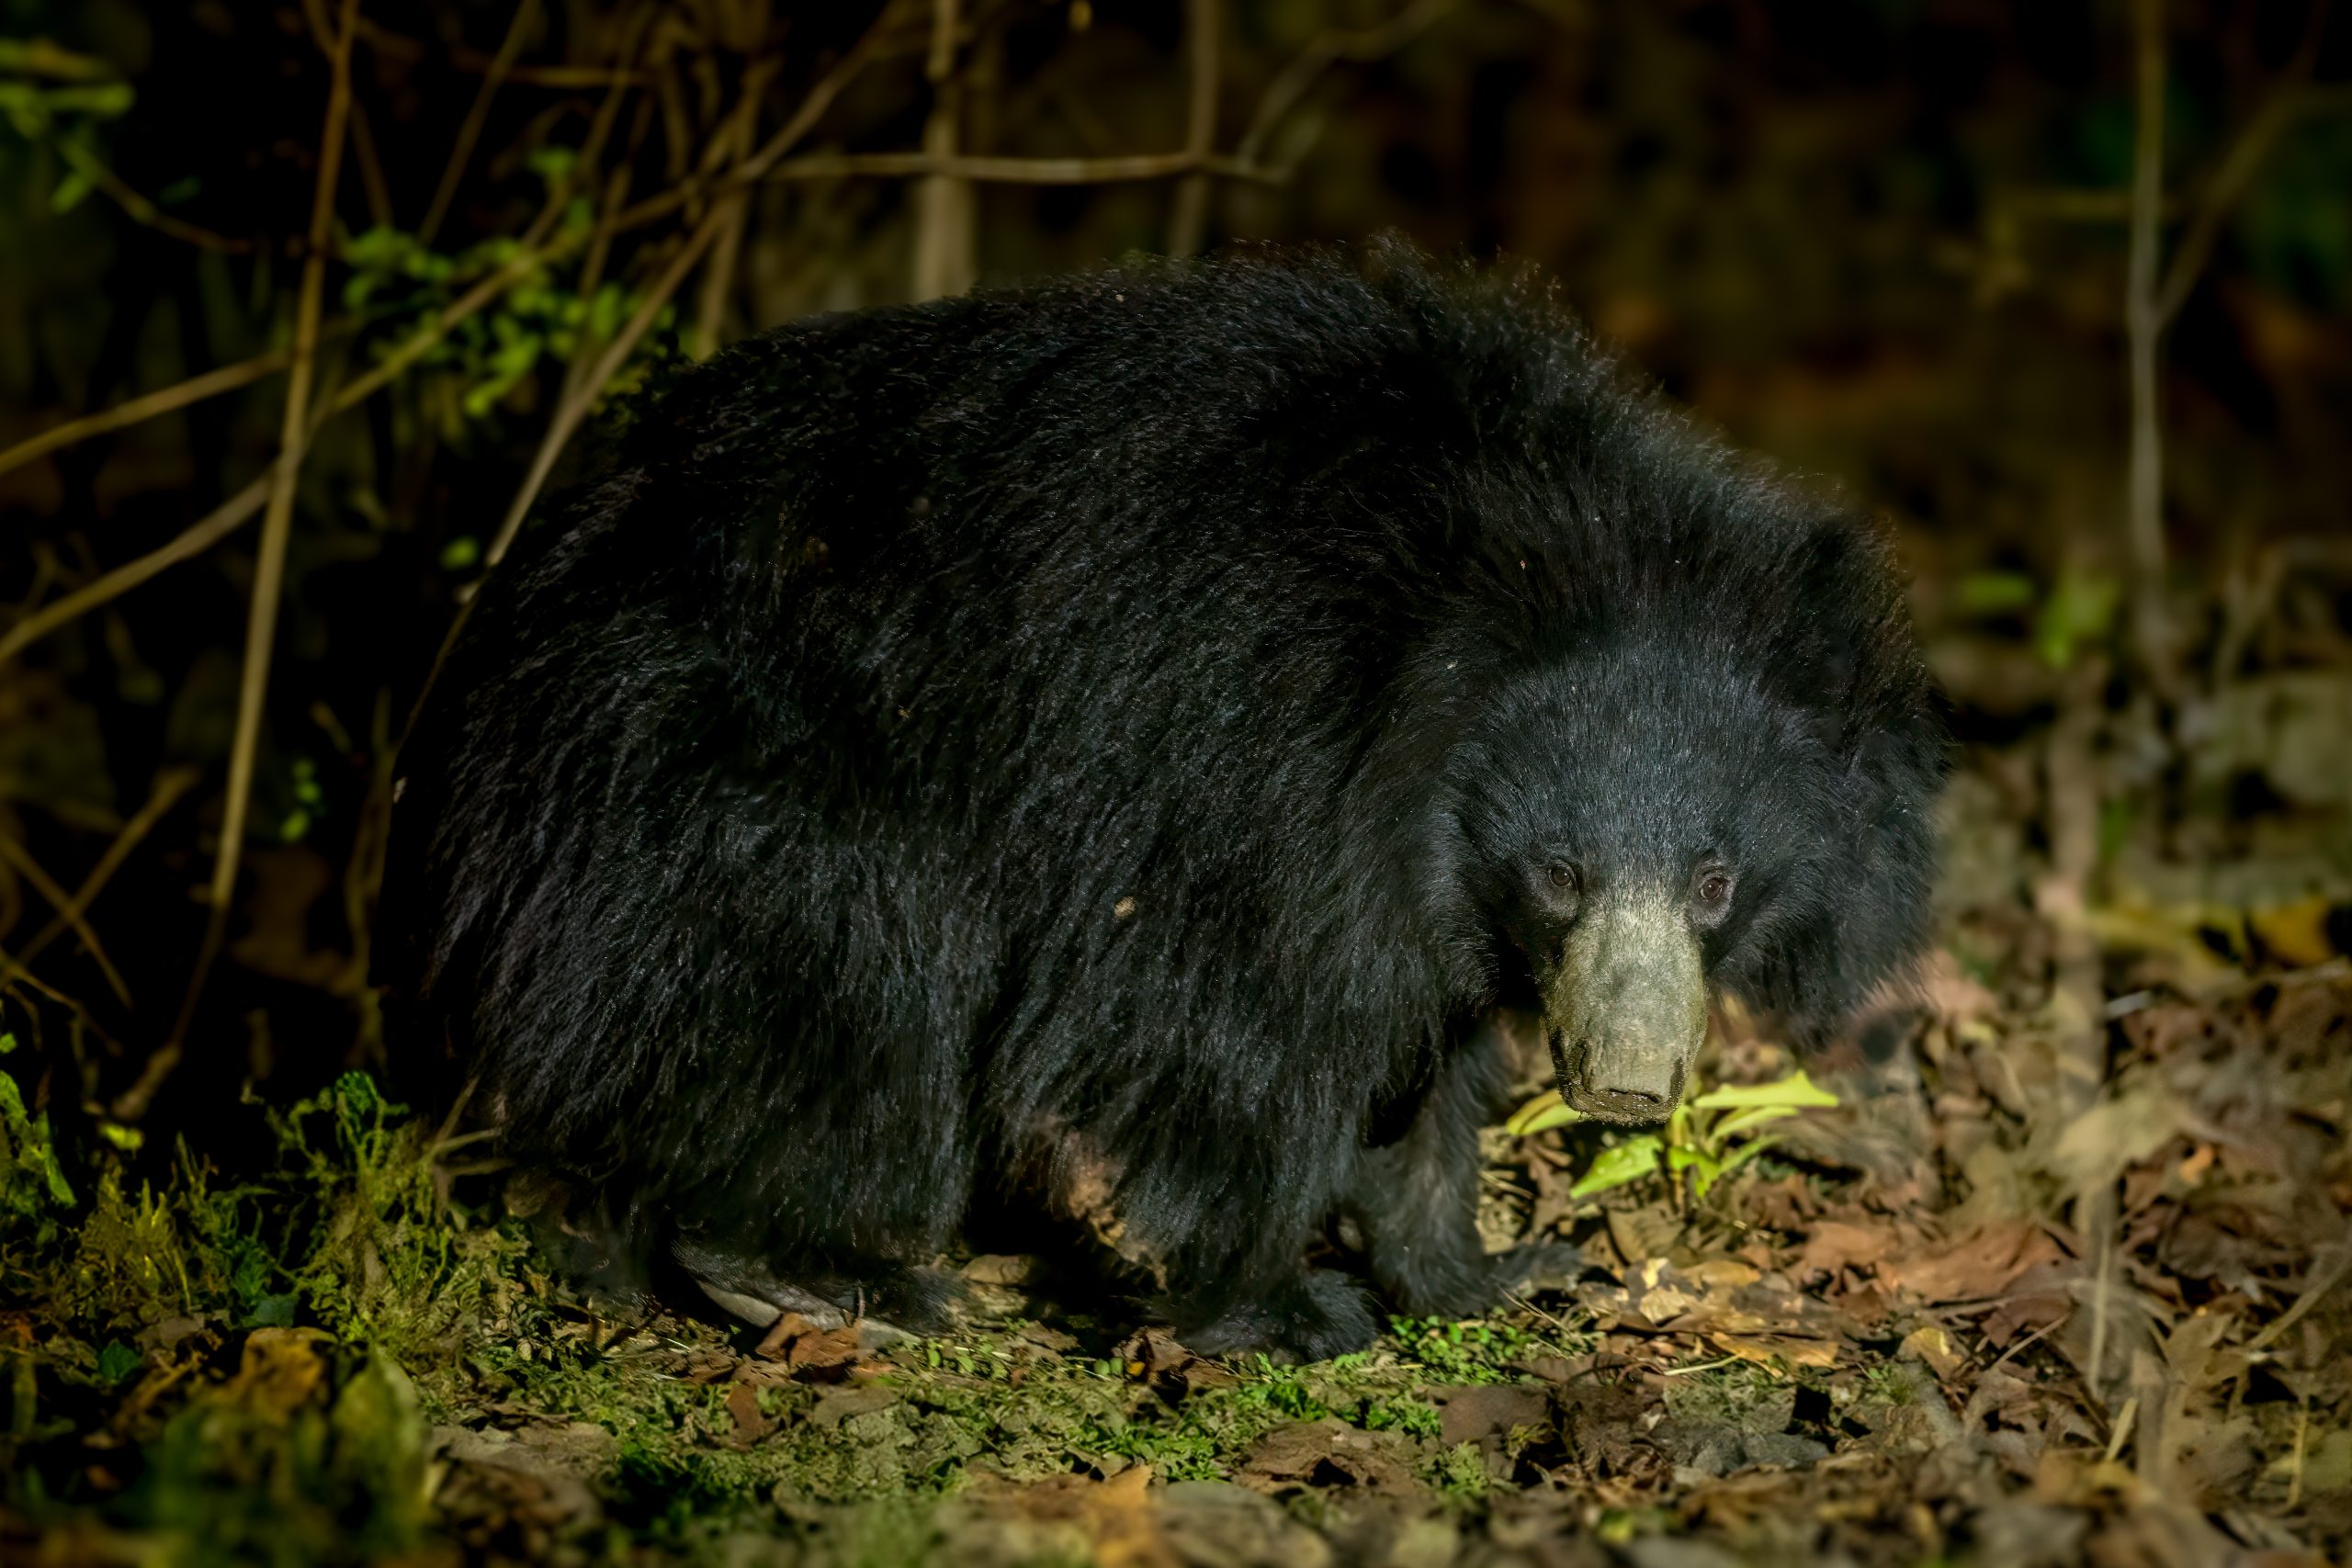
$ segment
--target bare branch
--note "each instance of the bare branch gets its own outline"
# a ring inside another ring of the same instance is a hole
[[[514,67],[538,9],[537,0],[519,0],[498,51],[486,71],[458,131],[433,197],[415,234],[420,243],[429,247],[458,191],[487,118],[491,105]]]
[[[283,370],[293,361],[291,353],[280,351],[213,370],[117,405],[51,427],[0,452],[0,475],[12,471],[62,447],[148,420],[248,385]]]
[[[2164,600],[2166,549],[2162,513],[2163,474],[2158,379],[2162,314],[2158,307],[2160,222],[2164,181],[2163,122],[2166,69],[2164,0],[2134,0],[2137,117],[2125,305],[2131,423],[2127,495],[2127,536],[2132,563],[2134,636],[2143,671],[2165,691],[2171,655],[2171,636]]]
[[[123,979],[85,918],[79,905],[20,844],[6,835],[0,835],[0,858],[15,868],[57,912],[58,920],[76,933],[118,999],[125,1008],[130,1006],[130,998]],[[9,960],[10,967],[21,970],[29,960],[30,951]]]
[[[231,751],[229,782],[204,942],[173,1031],[139,1081],[115,1107],[123,1120],[134,1119],[176,1061],[213,961],[223,941],[240,863],[299,476],[310,433],[308,412],[322,314],[326,255],[352,97],[350,65],[359,0],[342,0],[334,39],[332,80],[296,321],[295,344],[277,463],[273,472],[254,578],[237,721]]]
[[[971,182],[942,166],[959,151],[965,90],[956,70],[959,38],[959,0],[933,0],[932,40],[925,69],[933,99],[923,132],[923,152],[934,164],[921,178],[915,189],[910,296],[918,300],[960,294],[973,282],[976,200]]]
[[[1186,11],[1190,71],[1186,152],[1194,161],[1194,169],[1179,185],[1171,220],[1167,253],[1176,256],[1191,255],[1200,250],[1206,231],[1213,185],[1204,166],[1215,146],[1220,72],[1219,47],[1221,0],[1188,0]]]
[[[223,254],[244,254],[254,249],[251,242],[225,236],[172,216],[124,182],[104,161],[71,137],[58,139],[53,145],[75,172],[115,202],[132,220],[176,240]]]
[[[978,183],[1036,185],[1095,184],[1153,180],[1200,172],[1221,177],[1266,184],[1280,183],[1283,174],[1230,157],[1198,157],[1186,151],[1106,156],[1043,157],[961,155],[941,158],[926,152],[889,152],[812,155],[778,162],[763,176],[772,180],[824,180],[863,177],[914,177],[944,173]]]
[[[1460,4],[1462,0],[1416,0],[1395,17],[1366,28],[1329,28],[1316,37],[1276,77],[1261,98],[1258,111],[1236,150],[1240,162],[1254,165],[1259,162],[1271,137],[1328,69],[1342,61],[1364,62],[1392,54]]]
[[[85,912],[114,874],[153,828],[201,778],[198,769],[180,767],[166,770],[156,778],[146,804],[122,827],[99,860],[71,896],[70,900],[11,962],[19,968],[29,965],[50,944],[69,929],[80,931]],[[0,974],[0,984],[8,977]]]
[[[0,662],[65,624],[118,597],[170,567],[198,555],[242,526],[262,510],[271,490],[272,473],[266,473],[170,541],[25,616],[0,636]],[[395,380],[466,319],[483,309],[540,266],[563,255],[588,237],[576,228],[517,254],[455,300],[367,372],[348,382],[312,412],[309,434]]]
[[[2206,265],[2227,216],[2250,185],[2277,138],[2288,124],[2320,102],[2306,90],[2316,63],[2334,0],[2318,0],[2308,17],[2302,40],[2294,55],[2203,190],[2197,210],[2172,259],[2154,302],[2159,328],[2176,316]]]
[[[534,457],[533,463],[484,558],[486,566],[495,567],[508,551],[563,448],[607,384],[620,372],[648,330],[725,226],[725,214],[715,208],[687,238],[685,243],[649,289],[639,306],[594,363],[582,383],[558,410]]]
[[[261,511],[270,491],[271,478],[266,473],[169,542],[30,613],[0,636],[0,662],[64,625],[125,593],[166,569],[199,554],[241,527]]]

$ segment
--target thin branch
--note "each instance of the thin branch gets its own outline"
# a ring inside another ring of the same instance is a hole
[[[1205,236],[1213,183],[1204,166],[1215,147],[1220,74],[1219,42],[1222,0],[1188,0],[1185,12],[1190,71],[1187,118],[1186,152],[1194,161],[1194,168],[1178,186],[1168,243],[1168,254],[1181,257],[1198,253]]]
[[[637,310],[597,359],[584,381],[558,410],[484,558],[485,567],[495,567],[511,547],[561,452],[603,390],[620,371],[659,314],[724,227],[724,215],[715,208],[700,223],[650,288]]]
[[[173,386],[54,426],[0,452],[0,475],[17,469],[62,447],[148,420],[275,375],[292,363],[292,354],[280,351],[207,372]]]
[[[59,919],[81,940],[118,999],[126,1009],[132,1004],[126,985],[74,898],[13,839],[0,834],[0,858],[15,868],[56,911]],[[20,970],[29,960],[29,953],[9,959],[9,967]]]
[[[370,121],[363,103],[355,97],[351,111],[350,132],[351,152],[371,224],[379,228],[391,228],[395,222],[395,210]]]
[[[617,374],[660,310],[718,235],[721,215],[715,209],[703,220],[650,291],[638,310],[594,363],[588,377],[560,405],[485,558],[485,566],[494,568],[512,545],[563,447],[605,386]],[[762,147],[710,188],[723,191],[760,179],[812,130],[841,92],[873,57],[899,7],[888,5],[848,54],[812,86],[795,113]],[[673,209],[694,197],[692,189],[677,189],[624,210],[613,220],[612,232]]]
[[[582,299],[593,297],[601,284],[610,254],[612,225],[626,198],[631,177],[630,164],[626,160],[616,164],[609,176],[595,231],[582,267],[581,278],[576,291]],[[580,350],[567,367],[560,399],[571,398],[585,377],[590,362],[586,352],[593,344],[584,333]]]
[[[175,239],[220,254],[245,254],[254,248],[252,242],[230,237],[186,221],[162,210],[154,202],[128,185],[100,158],[70,137],[60,138],[54,145],[76,173],[116,203],[131,220]]]
[[[235,531],[261,511],[269,494],[271,477],[266,473],[165,544],[41,606],[0,634],[0,662],[52,631],[125,593],[166,569],[200,554]]]
[[[763,180],[820,121],[843,89],[879,54],[901,4],[893,0],[847,55],[811,87],[795,114],[753,154],[715,182],[690,181],[633,205],[616,217],[613,228],[616,233],[645,226],[697,201],[733,187]]]
[[[923,129],[923,152],[934,161],[933,169],[919,179],[914,194],[914,233],[911,260],[910,298],[919,300],[961,294],[971,286],[974,268],[975,194],[970,181],[938,165],[957,153],[962,130],[964,86],[956,73],[959,0],[933,0],[932,41],[925,68],[933,100]]]
[[[723,223],[704,277],[687,352],[695,358],[705,357],[719,346],[728,297],[733,286],[750,212],[751,191],[747,187],[732,189],[715,203]],[[780,62],[773,59],[761,59],[746,73],[739,104],[721,130],[720,140],[729,159],[748,152],[755,139],[760,105]]]
[[[1319,33],[1275,78],[1261,97],[1255,117],[1236,150],[1241,163],[1256,165],[1270,138],[1329,67],[1340,62],[1366,62],[1395,52],[1447,13],[1458,7],[1463,0],[1416,0],[1395,17],[1366,28],[1331,28]]]
[[[239,870],[299,477],[310,434],[308,416],[323,303],[327,240],[332,236],[335,199],[352,96],[350,65],[359,0],[342,0],[334,42],[331,89],[321,141],[318,174],[296,318],[295,344],[278,457],[263,520],[224,813],[214,869],[205,938],[172,1032],[139,1080],[115,1107],[123,1120],[134,1120],[178,1058],[199,998],[224,938]]]
[[[416,232],[419,243],[429,247],[460,185],[495,96],[513,70],[529,28],[538,13],[537,0],[519,0],[498,51],[484,74],[458,134],[435,192]]]
[[[825,180],[864,177],[918,177],[943,174],[978,183],[1036,185],[1099,184],[1158,179],[1197,173],[1253,183],[1278,184],[1283,174],[1232,157],[1200,157],[1185,151],[1093,157],[955,156],[938,157],[923,152],[811,155],[778,162],[763,176],[771,180]]]
[[[2307,18],[2303,38],[2296,52],[2203,190],[2197,210],[2166,270],[2154,304],[2159,331],[2177,315],[2206,265],[2227,217],[2258,171],[2279,132],[2314,103],[2306,89],[2315,67],[2334,0],[2317,0]]]
[[[167,543],[33,612],[0,634],[0,662],[65,624],[117,598],[170,567],[203,552],[260,513],[271,491],[273,473],[266,472]],[[351,409],[397,378],[465,319],[478,312],[540,266],[559,258],[588,237],[576,228],[516,254],[452,303],[367,372],[346,384],[314,411],[308,430],[312,437],[327,421]]]
[[[100,859],[72,895],[70,900],[11,962],[16,967],[28,966],[48,946],[69,929],[79,931],[85,911],[138,845],[168,811],[200,780],[200,772],[191,767],[168,769],[157,777],[147,802],[120,829]],[[9,976],[0,974],[0,984]]]
[[[2131,418],[2127,495],[2127,536],[2132,565],[2134,636],[2143,669],[2161,691],[2167,689],[2172,641],[2164,598],[2166,554],[2162,511],[2163,478],[2158,378],[2163,316],[2159,309],[2160,217],[2164,186],[2163,127],[2166,70],[2164,0],[2134,0],[2136,80],[2136,129],[2125,307]]]

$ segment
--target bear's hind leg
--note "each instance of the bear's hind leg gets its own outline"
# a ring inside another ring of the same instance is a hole
[[[722,1247],[682,1240],[673,1245],[672,1257],[710,1300],[733,1316],[764,1328],[789,1312],[798,1314],[819,1328],[833,1328],[854,1321],[877,1322],[913,1334],[939,1334],[954,1328],[966,1290],[961,1280],[939,1268],[883,1260],[831,1261],[780,1271],[763,1259]]]
[[[1350,1277],[1331,1269],[1302,1269],[1295,1277],[1232,1303],[1204,1321],[1188,1322],[1185,1312],[1177,1313],[1177,1337],[1188,1348],[1204,1355],[1225,1355],[1263,1350],[1278,1360],[1316,1361],[1370,1348],[1380,1329],[1371,1296]]]

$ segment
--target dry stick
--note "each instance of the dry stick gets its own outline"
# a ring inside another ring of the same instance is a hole
[[[0,662],[52,631],[130,591],[167,568],[199,554],[235,531],[261,511],[269,492],[271,479],[266,472],[206,516],[161,547],[40,607],[0,634]]]
[[[854,47],[805,95],[799,108],[754,154],[716,182],[687,181],[674,188],[635,204],[616,216],[612,227],[614,232],[628,231],[662,219],[695,201],[763,179],[818,122],[844,88],[877,53],[901,5],[888,5]]]
[[[771,180],[823,180],[871,176],[919,177],[941,174],[977,183],[1042,185],[1091,184],[1151,180],[1199,172],[1227,178],[1267,184],[1280,183],[1282,174],[1231,157],[1198,157],[1188,151],[1120,155],[1051,157],[960,155],[942,157],[924,152],[816,154],[777,162],[763,177]],[[637,217],[637,209],[623,214],[623,227]]]
[[[18,468],[62,447],[161,415],[257,381],[286,368],[293,361],[291,353],[280,351],[207,372],[170,387],[54,426],[0,452],[0,475]]]
[[[613,226],[630,185],[631,170],[626,160],[612,169],[594,237],[582,264],[578,293],[582,299],[592,297],[601,283],[609,257]],[[558,404],[571,398],[584,380],[590,365],[586,351],[593,344],[583,336],[580,350],[567,368]]]
[[[275,470],[266,472],[170,541],[28,615],[0,635],[0,662],[73,620],[117,598],[170,567],[200,554],[261,513],[271,492]],[[396,378],[464,320],[479,311],[537,267],[563,254],[585,237],[575,230],[535,249],[520,253],[486,277],[367,373],[347,384],[313,412],[309,430],[313,434],[326,421],[349,410]]]
[[[716,209],[704,219],[654,285],[639,310],[594,363],[587,378],[560,405],[498,533],[485,555],[485,566],[494,569],[512,545],[564,446],[603,388],[617,373],[659,311],[715,239],[723,218]],[[775,135],[715,188],[722,191],[759,178],[814,127],[827,108],[868,61],[898,7],[889,6],[845,57],[810,89],[798,109]],[[681,190],[624,210],[611,226],[614,231],[628,226],[631,218],[668,211],[690,197]],[[455,625],[443,646],[445,654],[457,631]]]
[[[2315,1307],[2352,1269],[2352,1239],[2340,1246],[2332,1261],[2308,1283],[2294,1303],[2247,1344],[2248,1352],[2261,1351]]]
[[[2294,55],[2205,188],[2195,215],[2181,240],[2154,299],[2159,331],[2176,316],[2204,268],[2229,212],[2250,184],[2278,134],[2290,121],[2320,102],[2305,90],[2315,67],[2334,0],[2319,0],[2308,16],[2303,38]]]
[[[0,858],[14,867],[52,908],[84,943],[119,1000],[127,1009],[131,1003],[125,983],[72,897],[22,847],[5,835],[0,835]],[[28,959],[23,956],[11,960],[11,966],[20,968]]]
[[[1394,52],[1444,15],[1459,6],[1463,0],[1419,0],[1385,22],[1359,29],[1330,28],[1317,35],[1272,83],[1261,99],[1258,111],[1236,151],[1243,164],[1256,164],[1270,136],[1330,66],[1341,61],[1368,62]]]
[[[515,538],[562,446],[600,389],[616,373],[643,331],[716,235],[716,212],[707,216],[641,308],[582,380],[567,394],[499,533],[484,558],[486,569],[494,569]],[[899,0],[891,0],[849,52],[809,90],[792,117],[754,153],[713,187],[721,193],[760,179],[813,129],[841,92],[876,55],[899,6]],[[478,599],[470,596],[462,601],[420,686],[393,750],[396,758],[404,749]],[[597,231],[605,235],[661,216],[696,197],[701,186],[689,185],[622,211]]]
[[[742,186],[719,197],[714,207],[723,216],[719,234],[703,281],[688,352],[695,358],[706,357],[718,347],[728,297],[737,271],[750,212],[750,189]],[[755,140],[760,102],[780,62],[773,59],[763,59],[747,71],[737,110],[730,115],[721,136],[729,159],[748,152]]]
[[[594,363],[584,383],[559,408],[502,525],[484,558],[486,567],[494,568],[506,554],[568,440],[591,409],[600,392],[624,367],[645,333],[725,225],[725,215],[715,207],[695,229],[650,288],[639,307]]]
[[[2162,518],[2162,454],[2158,402],[2158,349],[2163,320],[2158,309],[2160,213],[2163,198],[2163,124],[2166,66],[2163,0],[2134,0],[2137,94],[2135,146],[2125,304],[2131,416],[2127,501],[2127,538],[2132,569],[2133,630],[2143,668],[2161,694],[2170,694],[2171,637],[2164,599],[2166,547]]]
[[[378,228],[390,229],[395,223],[395,210],[369,118],[361,103],[356,97],[351,109],[350,140],[352,155],[371,223]]]
[[[482,78],[465,119],[461,124],[439,183],[417,231],[418,242],[428,248],[457,193],[487,118],[491,104],[514,65],[530,23],[536,18],[538,0],[520,0],[497,53]]]
[[[955,175],[935,170],[922,176],[914,193],[915,231],[911,260],[911,298],[921,300],[960,294],[970,287],[973,272],[975,195],[970,182]],[[959,0],[933,0],[932,40],[925,69],[933,100],[923,130],[923,153],[935,160],[951,159],[958,150],[963,109],[963,85],[956,73]]]
[[[170,237],[222,254],[244,254],[254,249],[252,242],[230,237],[186,221],[163,211],[156,204],[123,181],[109,166],[70,137],[57,139],[53,144],[75,172],[115,202],[132,220]]]
[[[1215,143],[1219,81],[1219,32],[1222,0],[1187,0],[1186,17],[1190,73],[1186,151],[1196,162],[1196,169],[1178,185],[1167,250],[1171,256],[1190,256],[1200,250],[1205,236],[1213,184],[1205,169],[1199,167],[1212,152]]]
[[[19,968],[29,965],[56,938],[70,929],[79,931],[78,921],[127,858],[167,811],[199,781],[200,773],[193,768],[173,768],[159,775],[145,805],[122,828],[106,852],[73,894],[70,900],[11,962]],[[9,976],[0,974],[0,984]]]
[[[311,416],[311,434],[393,381],[461,323],[539,267],[560,259],[588,236],[577,230],[548,236],[569,197],[569,178],[551,194],[538,219],[524,235],[516,254],[446,308],[369,371],[347,384]],[[171,566],[198,554],[237,529],[262,509],[270,491],[270,475],[265,474],[169,542],[26,616],[0,635],[0,662],[62,626],[118,597]],[[583,146],[581,162],[591,162],[598,155],[616,114],[621,90],[617,85],[600,112]]]
[[[236,726],[232,740],[228,787],[204,939],[175,1025],[136,1084],[116,1101],[114,1111],[120,1120],[136,1120],[179,1058],[198,1003],[224,939],[241,856],[299,476],[310,433],[309,410],[323,301],[327,240],[332,236],[335,198],[352,96],[349,69],[359,0],[342,0],[332,55],[332,79],[296,321],[295,347],[281,430],[281,451],[273,474],[258,551]]]

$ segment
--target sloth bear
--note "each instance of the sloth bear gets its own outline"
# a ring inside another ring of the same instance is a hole
[[[1734,455],[1622,376],[1526,272],[1457,269],[1387,242],[1360,253],[1251,253],[804,321],[729,348],[639,412],[604,476],[564,498],[481,594],[407,757],[386,902],[396,1005],[465,1070],[514,1155],[587,1190],[612,1233],[756,1322],[787,1309],[933,1323],[953,1285],[934,1262],[978,1205],[1091,1184],[1165,1283],[1156,1304],[1193,1348],[1323,1358],[1369,1344],[1378,1320],[1355,1276],[1307,1262],[1327,1224],[1351,1223],[1372,1285],[1397,1311],[1463,1315],[1491,1306],[1528,1263],[1483,1252],[1475,1225],[1478,1129],[1509,1083],[1497,1010],[1539,1016],[1563,1095],[1589,1116],[1655,1122],[1678,1101],[1716,987],[1817,1038],[1922,947],[1945,739],[1886,552],[1869,526]]]

